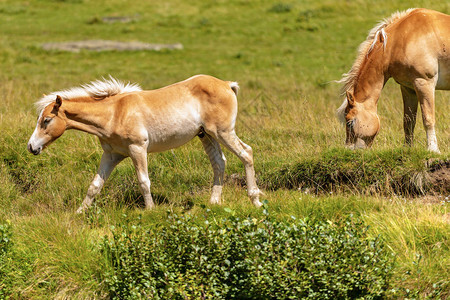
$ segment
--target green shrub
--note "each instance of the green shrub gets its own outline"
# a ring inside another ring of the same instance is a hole
[[[10,224],[0,224],[0,299],[5,299],[9,292],[10,284],[11,284],[8,280],[7,274],[8,266],[8,256],[12,243],[11,239],[12,235],[12,230]]]
[[[112,237],[103,239],[102,248],[110,263],[108,271],[103,274],[111,297],[125,299],[141,298],[200,299],[288,299],[310,298],[317,299],[356,298],[378,298],[383,296],[388,286],[393,263],[392,256],[388,254],[380,238],[372,238],[367,235],[367,229],[362,222],[351,216],[335,223],[309,219],[277,221],[266,213],[257,217],[240,219],[229,209],[229,216],[219,220],[207,213],[204,219],[183,215],[169,214],[165,224],[145,229],[141,222],[134,224],[128,221],[112,230]]]

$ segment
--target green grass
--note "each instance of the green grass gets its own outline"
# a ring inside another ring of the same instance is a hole
[[[105,235],[111,235],[110,226],[123,222],[123,215],[140,216],[149,224],[163,222],[167,210],[202,215],[204,204],[219,215],[225,215],[224,207],[229,207],[244,217],[255,213],[243,187],[229,179],[225,185],[222,206],[207,205],[213,173],[198,139],[173,151],[149,155],[149,170],[153,194],[158,204],[154,211],[146,212],[141,209],[143,202],[130,160],[125,160],[113,173],[96,201],[96,206],[85,216],[74,215],[98,166],[102,150],[95,137],[79,132],[68,132],[36,158],[27,152],[26,144],[35,127],[36,115],[33,104],[42,94],[75,86],[110,74],[120,79],[138,83],[146,89],[161,87],[199,73],[210,74],[226,80],[238,81],[240,86],[237,134],[253,147],[257,174],[266,194],[272,214],[280,219],[292,216],[336,220],[351,214],[359,215],[370,226],[368,234],[382,236],[391,250],[397,256],[393,286],[413,290],[423,297],[442,288],[441,298],[449,295],[449,202],[446,194],[416,198],[405,197],[388,190],[367,193],[359,188],[328,189],[316,195],[313,190],[284,185],[286,174],[302,175],[305,170],[333,171],[362,161],[373,174],[410,174],[424,171],[424,161],[430,158],[448,159],[450,145],[449,94],[441,91],[436,92],[437,136],[442,155],[425,153],[425,134],[419,116],[416,128],[416,145],[410,149],[403,149],[402,104],[399,86],[390,80],[382,92],[378,107],[382,128],[370,151],[350,152],[343,148],[345,132],[333,115],[340,102],[339,85],[333,82],[351,67],[358,46],[377,22],[395,11],[412,7],[426,7],[450,13],[449,3],[435,1],[262,1],[235,0],[229,1],[142,1],[34,0],[30,1],[0,1],[0,99],[0,224],[11,222],[13,234],[12,259],[7,267],[13,298],[102,298],[107,296],[100,272],[106,263],[98,250],[98,242]],[[39,47],[44,42],[72,41],[84,39],[113,39],[123,41],[137,40],[150,43],[183,43],[182,51],[144,52],[46,52]],[[243,165],[230,152],[224,151],[227,158],[226,176],[236,173],[243,177]],[[135,16],[136,20],[127,24],[95,22],[105,16]]]
[[[411,196],[439,193],[444,194],[450,192],[450,187],[439,184],[434,184],[430,176],[437,176],[430,171],[437,167],[449,165],[449,161],[432,158],[434,155],[424,150],[419,151],[406,148],[380,151],[353,151],[334,148],[325,151],[319,156],[311,159],[307,159],[279,168],[273,168],[273,170],[261,175],[261,181],[267,188],[272,190],[282,188],[305,190],[312,191],[317,194],[340,191],[347,191],[358,194],[375,194],[382,195],[397,194]]]

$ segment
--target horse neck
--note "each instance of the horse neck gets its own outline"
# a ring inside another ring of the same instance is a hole
[[[384,59],[383,50],[374,49],[366,58],[359,71],[358,78],[353,87],[353,93],[356,100],[365,104],[364,107],[367,109],[372,109],[376,110],[377,103],[384,85],[389,78],[386,71],[386,67],[384,63]]]
[[[91,98],[81,98],[77,99],[72,99],[64,101],[61,107],[67,123],[67,129],[74,129],[86,132],[101,137],[109,136],[106,126],[109,120],[111,120],[112,116],[111,110],[106,106],[107,104],[103,102],[105,100],[95,100]]]

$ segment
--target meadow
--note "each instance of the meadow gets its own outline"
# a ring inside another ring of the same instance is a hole
[[[256,172],[271,216],[281,220],[291,217],[338,221],[350,215],[358,216],[368,227],[367,235],[374,237],[381,236],[387,248],[396,258],[390,287],[411,298],[447,298],[450,294],[450,239],[449,187],[444,185],[434,190],[418,183],[409,188],[412,176],[426,182],[429,163],[449,161],[450,150],[449,93],[436,90],[436,131],[441,154],[427,153],[425,134],[420,116],[416,126],[414,147],[405,149],[402,125],[403,108],[399,86],[392,79],[386,84],[378,104],[382,128],[370,150],[353,152],[344,148],[345,129],[335,117],[335,111],[343,101],[336,82],[352,65],[358,46],[377,22],[396,11],[414,7],[424,7],[450,14],[450,4],[443,1],[417,0],[298,1],[240,0],[193,1],[47,0],[16,1],[0,0],[0,164],[0,226],[0,245],[10,243],[8,255],[0,267],[0,297],[16,299],[81,298],[108,298],[108,292],[102,274],[108,262],[99,249],[101,238],[112,235],[111,226],[118,226],[130,218],[140,218],[145,225],[165,222],[167,211],[200,217],[208,207],[217,217],[228,215],[230,210],[243,218],[257,216],[261,213],[251,205],[242,182],[244,171],[241,162],[226,149],[227,164],[222,206],[208,205],[212,177],[211,166],[198,138],[173,151],[149,155],[149,172],[156,209],[145,211],[132,164],[128,158],[116,168],[99,195],[92,210],[86,215],[75,214],[96,171],[102,151],[96,137],[84,133],[69,131],[37,157],[27,152],[26,146],[36,124],[37,115],[33,103],[44,94],[80,85],[110,75],[122,80],[139,83],[144,89],[160,88],[199,73],[239,82],[239,109],[236,130],[239,137],[253,148]],[[76,53],[42,50],[42,43],[84,40],[97,39],[183,45],[183,50],[108,52],[82,51]],[[330,179],[327,174],[335,174],[338,166],[341,170],[359,168],[362,172],[345,184]],[[323,185],[307,185],[301,178],[310,178],[323,170]],[[111,23],[104,21],[104,17],[131,17],[132,21]],[[398,176],[403,188],[390,181]]]

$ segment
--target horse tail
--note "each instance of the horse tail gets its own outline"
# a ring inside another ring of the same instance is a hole
[[[232,89],[236,96],[238,95],[239,87],[238,83],[236,82],[228,82],[229,85],[231,89]]]

